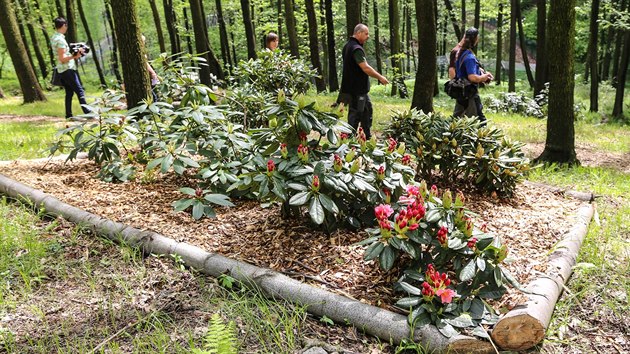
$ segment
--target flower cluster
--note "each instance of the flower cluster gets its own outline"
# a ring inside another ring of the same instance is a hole
[[[405,154],[402,158],[401,162],[402,162],[403,165],[409,165],[411,161],[411,156],[409,154]]]
[[[274,161],[272,160],[268,160],[267,165],[267,175],[271,175],[275,170],[276,167]]]
[[[299,137],[301,144],[306,145],[307,141],[307,133],[305,132],[299,132]]]
[[[388,140],[388,146],[387,151],[388,153],[392,153],[395,151],[398,144],[396,140],[395,139],[390,137]]]
[[[378,170],[377,172],[377,176],[376,176],[378,181],[380,181],[384,180],[385,176],[385,166],[383,165],[381,165]]]
[[[299,159],[304,163],[308,163],[309,155],[309,149],[308,147],[301,144],[300,144],[297,149],[297,154]]]
[[[444,226],[442,226],[439,230],[437,234],[437,239],[441,246],[443,247],[447,247],[448,243],[448,231],[446,227]]]
[[[451,282],[446,273],[441,273],[435,270],[434,265],[429,264],[427,268],[426,277],[427,280],[422,284],[422,294],[426,301],[430,302],[437,295],[443,304],[447,304],[452,302],[453,298],[457,295],[456,292],[448,287],[451,283]]]
[[[394,212],[391,206],[387,204],[381,204],[375,208],[375,215],[380,228],[381,234],[384,239],[390,238],[391,234],[391,225],[388,219]]]

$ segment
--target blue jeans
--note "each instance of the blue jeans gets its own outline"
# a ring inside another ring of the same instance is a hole
[[[77,96],[81,105],[87,104],[85,98],[85,92],[83,88],[77,71],[70,69],[60,73],[62,83],[65,89],[66,94],[65,97],[65,102],[66,118],[69,118],[73,116],[72,109],[72,99],[75,92]],[[90,112],[90,110],[82,106],[83,113],[86,114]]]

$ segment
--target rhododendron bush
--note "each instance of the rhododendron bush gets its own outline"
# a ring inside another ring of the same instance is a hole
[[[380,204],[373,209],[377,227],[366,230],[371,237],[360,243],[368,246],[365,253],[365,260],[378,259],[380,266],[387,271],[397,266],[403,269],[403,274],[396,285],[397,289],[405,291],[409,296],[398,301],[397,305],[410,311],[409,320],[411,325],[436,324],[443,334],[450,336],[457,333],[455,327],[473,327],[476,335],[486,336],[481,324],[491,323],[497,319],[483,300],[499,298],[506,292],[506,285],[520,286],[507,271],[499,265],[507,256],[507,247],[501,244],[499,239],[481,229],[475,228],[474,223],[464,206],[464,195],[460,192],[454,198],[449,190],[440,193],[435,185],[428,189],[423,181],[418,185],[408,185],[404,194],[388,203]]]

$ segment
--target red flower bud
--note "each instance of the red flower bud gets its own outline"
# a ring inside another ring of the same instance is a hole
[[[267,165],[267,172],[271,173],[272,172],[275,170],[275,164],[273,160],[268,160]]]

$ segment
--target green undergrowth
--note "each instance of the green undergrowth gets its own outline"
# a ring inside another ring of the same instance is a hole
[[[48,156],[48,147],[54,140],[55,134],[60,127],[60,123],[39,121],[37,122],[30,122],[26,121],[20,122],[0,122],[0,136],[3,136],[0,140],[0,161],[6,160],[42,158]]]

